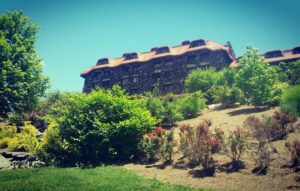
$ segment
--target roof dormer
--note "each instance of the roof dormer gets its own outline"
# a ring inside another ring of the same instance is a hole
[[[107,58],[103,58],[98,60],[96,65],[102,65],[109,64],[109,59]]]
[[[265,53],[264,56],[265,58],[269,58],[282,57],[283,55],[281,50],[273,50],[275,51],[270,51]]]
[[[170,52],[170,48],[167,46],[163,46],[165,47],[160,47],[156,49],[156,54],[170,53],[168,52]]]
[[[199,40],[195,40],[190,43],[190,48],[202,46],[206,45],[206,43],[204,39],[197,39]]]
[[[152,47],[150,51],[152,52],[157,50],[157,47],[153,47],[153,49]]]
[[[181,43],[182,46],[189,45],[190,45],[191,42],[188,40],[186,40]]]
[[[293,54],[300,54],[300,46],[293,48],[292,53]]]
[[[137,59],[138,58],[138,54],[135,52],[131,53],[122,54],[124,55],[122,56],[126,59],[125,60]]]

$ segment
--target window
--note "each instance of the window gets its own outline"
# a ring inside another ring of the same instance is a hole
[[[136,59],[138,57],[137,53],[126,53],[128,54],[124,54],[126,60]]]
[[[166,60],[165,65],[168,66],[172,66],[173,64],[173,60]]]
[[[300,54],[300,47],[295,47],[292,52],[294,53],[292,54]]]
[[[199,39],[199,40],[192,41],[190,45],[190,47],[193,47],[191,48],[195,47],[202,46],[206,45],[205,41],[203,39]]]
[[[196,55],[190,55],[188,56],[187,57],[187,61],[188,63],[192,63],[196,62]]]
[[[110,82],[109,80],[106,80],[102,82],[102,85],[106,87],[109,86]]]
[[[172,90],[172,88],[171,84],[167,84],[163,86],[163,90],[166,92],[168,92]]]
[[[172,73],[170,72],[172,71],[167,71],[165,72],[164,73],[164,77],[170,77]]]
[[[160,73],[157,73],[153,74],[153,79],[157,79],[160,78]]]
[[[160,62],[155,62],[154,65],[155,68],[160,68],[162,65],[162,63]]]
[[[110,61],[106,58],[102,58],[104,59],[99,59],[97,63],[97,65],[102,65],[110,63],[108,62]]]
[[[123,80],[122,78],[122,84],[124,85],[128,84],[128,78],[124,78]]]
[[[138,72],[140,68],[140,65],[135,65],[137,66],[133,66],[133,72]]]
[[[103,73],[104,76],[108,76],[110,74],[110,70],[105,70]]]
[[[139,79],[138,77],[133,77],[132,79],[133,83],[138,83]]]
[[[205,65],[200,68],[203,70],[207,70],[211,67],[209,65]]]
[[[169,47],[159,47],[161,48],[157,48],[156,53],[157,54],[161,54],[170,52],[170,51]]]
[[[282,51],[278,50],[279,51],[273,51],[265,53],[265,58],[272,58],[284,56],[282,55]]]
[[[124,73],[128,73],[129,71],[129,67],[125,67],[123,68],[122,69],[123,74]]]
[[[184,41],[183,41],[181,45],[185,46],[183,45],[189,45],[190,43],[190,41],[188,40]]]

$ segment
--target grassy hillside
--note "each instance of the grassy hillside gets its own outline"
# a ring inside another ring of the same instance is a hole
[[[164,184],[154,179],[147,179],[137,175],[132,172],[121,167],[111,166],[106,167],[88,168],[84,169],[76,168],[47,168],[35,169],[13,170],[0,171],[0,190],[11,190],[15,191],[20,190],[24,191],[31,190],[73,190],[114,190],[118,191],[131,190],[144,190],[142,191],[151,190],[179,190],[200,190],[181,186]]]

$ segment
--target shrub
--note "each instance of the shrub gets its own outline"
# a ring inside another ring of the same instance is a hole
[[[140,144],[140,149],[142,150],[147,163],[152,162],[155,160],[160,150],[161,146],[163,143],[163,137],[165,133],[165,130],[159,126],[157,126],[154,130],[154,132],[152,133],[146,133],[143,140]]]
[[[207,92],[212,86],[216,84],[220,76],[215,70],[216,69],[211,69],[207,70],[197,69],[198,70],[194,70],[190,73],[185,81],[185,86],[187,91],[190,92],[197,92],[195,91]]]
[[[283,82],[287,82],[291,85],[295,85],[300,84],[300,60],[292,62],[286,62],[288,63],[283,62],[279,63],[279,67],[281,68],[281,72],[280,75],[283,76],[282,79]]]
[[[224,148],[224,154],[231,158],[233,164],[237,163],[240,159],[246,148],[246,137],[244,133],[239,129],[232,132],[231,131],[229,135],[226,139],[226,142]]]
[[[14,124],[18,126],[23,126],[24,124],[24,119],[22,114],[16,113],[9,113],[8,117],[8,121],[11,125]]]
[[[165,134],[164,134],[160,150],[161,156],[165,164],[166,163],[170,163],[172,160],[173,153],[173,149],[176,144],[176,141],[174,139],[174,132],[173,130],[169,130],[168,132],[167,130]]]
[[[144,106],[144,101],[133,96],[127,96],[119,86],[115,86],[110,90],[106,90],[98,89],[93,91],[89,94],[72,95],[70,99],[71,103],[68,109],[60,111],[57,121],[57,130],[60,140],[62,140],[63,151],[62,156],[57,156],[67,165],[97,165],[106,162],[128,161],[137,158],[140,152],[138,146],[145,133],[150,131],[153,126],[158,122],[151,117],[150,113]]]
[[[10,139],[10,140],[8,143],[8,148],[14,151],[26,151],[34,153],[36,152],[39,143],[37,138],[36,137],[37,129],[33,126],[31,124],[25,123],[25,126],[21,132],[16,134],[16,136]]]
[[[300,115],[300,85],[295,86],[291,87],[284,92],[282,96],[281,102],[280,103],[280,107],[281,111],[285,112],[286,111],[297,117]]]
[[[190,164],[195,165],[201,164],[204,169],[210,168],[214,167],[214,162],[212,156],[213,149],[212,149],[214,145],[220,144],[219,140],[214,140],[214,138],[211,134],[209,128],[211,125],[211,121],[209,120],[204,120],[204,121],[200,123],[197,127],[194,128],[189,125],[184,125],[180,127],[180,145],[179,149],[188,159]]]
[[[5,138],[1,138],[0,141],[0,149],[7,148],[11,139],[10,137],[3,137]]]
[[[183,100],[180,104],[180,111],[185,119],[196,117],[199,112],[204,109],[205,105],[205,100],[202,95],[201,92],[196,92],[191,95],[190,95],[183,99]]]
[[[244,101],[243,98],[244,98],[243,93],[240,89],[235,86],[231,87],[224,85],[226,86],[220,86],[216,87],[213,95],[215,100],[218,102],[222,103],[223,106],[227,107],[232,105],[238,102],[240,103]]]
[[[1,128],[0,129],[0,139],[4,138],[6,137],[11,138],[15,136],[17,132],[17,127],[14,125],[6,125]]]
[[[296,140],[292,142],[288,142],[286,145],[286,146],[288,149],[290,154],[291,160],[291,166],[296,169],[295,170],[296,172],[297,168],[299,172],[300,162],[300,141]]]
[[[270,120],[271,122],[272,118],[264,118],[264,122],[255,117],[251,116],[246,119],[245,123],[245,127],[249,129],[252,136],[254,138],[258,141],[258,145],[257,146],[250,154],[250,155],[255,162],[256,167],[253,170],[254,173],[261,174],[266,174],[267,172],[268,167],[270,163],[270,158],[271,150],[269,144],[272,138],[272,134],[271,133],[272,129],[270,125]]]

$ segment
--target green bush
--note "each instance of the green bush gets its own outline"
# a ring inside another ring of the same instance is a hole
[[[199,112],[205,108],[205,101],[206,101],[203,97],[202,93],[200,92],[196,92],[186,97],[181,101],[180,106],[180,111],[185,119],[192,118],[196,117]]]
[[[10,137],[3,137],[5,138],[1,138],[0,141],[0,149],[7,148],[11,139]]]
[[[15,136],[17,132],[17,127],[14,125],[5,125],[1,128],[0,129],[0,139],[4,138],[6,137],[11,138]]]
[[[218,102],[222,103],[222,105],[226,107],[229,106],[230,106],[238,102],[241,103],[245,102],[244,101],[244,97],[243,92],[237,87],[235,86],[231,87],[226,85],[224,86],[219,86],[215,88],[214,97],[214,99]]]
[[[281,111],[286,112],[288,112],[292,114],[293,115],[298,117],[300,114],[300,85],[295,86],[291,87],[285,91],[284,92],[282,96],[281,102],[280,103],[280,107]]]
[[[24,129],[19,133],[17,133],[14,137],[9,140],[8,144],[8,148],[14,151],[26,151],[30,152],[35,153],[38,147],[39,143],[38,139],[36,137],[37,129],[33,126],[31,124],[25,123]]]
[[[279,72],[280,79],[282,82],[286,82],[290,85],[295,85],[300,84],[300,61],[298,60],[299,61],[289,62],[287,63],[283,62],[279,63],[279,68],[280,68]]]
[[[66,165],[97,165],[106,162],[128,161],[137,158],[140,153],[138,145],[143,138],[143,135],[151,129],[157,121],[151,117],[150,113],[144,106],[144,101],[135,97],[126,95],[122,89],[118,86],[114,86],[111,90],[105,90],[99,89],[95,90],[89,94],[72,95],[70,99],[71,103],[69,109],[60,111],[57,121],[57,135],[62,144],[62,150],[56,158],[62,160],[56,162]],[[47,151],[52,152],[51,149]],[[55,154],[55,152],[49,154]]]

